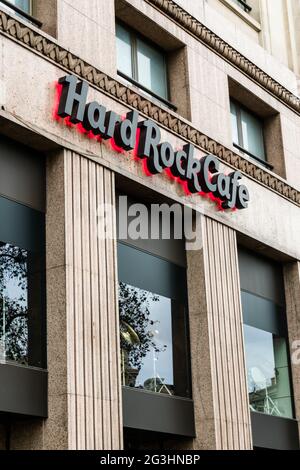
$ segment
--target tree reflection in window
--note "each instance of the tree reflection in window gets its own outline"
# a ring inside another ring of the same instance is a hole
[[[5,361],[12,361],[27,365],[28,361],[28,276],[27,274],[28,252],[25,250],[6,243],[0,242],[0,360]]]
[[[144,389],[158,393],[165,393],[170,395],[174,394],[173,360],[171,299],[166,298],[121,282],[119,286],[119,303],[120,319],[122,384],[127,386]]]

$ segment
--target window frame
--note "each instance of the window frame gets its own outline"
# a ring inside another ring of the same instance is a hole
[[[181,266],[159,255],[128,243],[122,240],[118,240],[117,244],[118,254],[118,277],[119,283],[124,283],[134,288],[143,290],[155,295],[159,295],[170,299],[172,307],[172,327],[173,329],[174,314],[173,303],[179,302],[183,309],[183,320],[185,331],[185,343],[184,345],[185,353],[183,362],[185,363],[185,384],[186,389],[184,395],[176,394],[176,393],[169,398],[176,399],[190,400],[193,398],[192,383],[192,369],[190,343],[189,308],[188,303],[187,276],[186,267]],[[146,255],[150,264],[162,264],[167,270],[171,269],[170,273],[172,277],[172,288],[170,289],[167,283],[159,288],[157,284],[157,278],[152,280],[151,285],[144,285],[145,279],[137,283],[134,279],[137,276],[131,272],[129,275],[120,260],[124,255],[127,250],[129,250],[129,255],[134,257],[139,256]],[[147,393],[152,393],[160,398],[162,394],[158,392],[150,392],[143,389]],[[176,373],[173,361],[174,387],[176,386],[175,379]],[[180,292],[174,287],[179,284],[183,287]],[[122,385],[122,387],[129,388],[135,390],[139,390],[138,388]],[[174,348],[174,336],[172,331],[172,345]]]
[[[235,3],[240,5],[237,5],[247,13],[250,14],[252,10],[252,7],[251,6],[247,4],[247,0],[237,0]]]
[[[231,103],[235,106],[237,118],[236,123],[237,121],[237,128],[238,138],[239,142],[237,143],[233,141],[233,146],[253,159],[257,161],[262,165],[271,170],[275,167],[268,162],[267,157],[265,138],[264,131],[264,125],[263,121],[260,116],[255,113],[245,106],[238,101],[231,97],[230,98],[230,105]],[[244,138],[242,129],[242,125],[241,112],[243,110],[257,119],[261,123],[263,139],[263,144],[264,152],[266,160],[264,160],[254,154],[248,150],[244,148]]]
[[[38,28],[42,28],[43,24],[40,20],[33,16],[33,0],[29,0],[30,2],[30,12],[27,12],[23,10],[9,1],[10,0],[1,0],[0,3],[0,9],[2,4],[7,8],[11,10],[17,15],[23,19],[28,21]]]
[[[170,86],[168,66],[167,55],[165,51],[155,43],[122,21],[116,18],[116,26],[119,25],[123,28],[128,32],[130,36],[131,58],[132,78],[117,68],[117,74],[121,77],[130,82],[134,85],[161,102],[171,109],[176,112],[177,108],[174,104],[169,101],[170,95]],[[142,41],[147,45],[158,50],[161,54],[164,60],[166,88],[167,97],[160,96],[152,90],[142,84],[138,80],[139,76],[138,69],[138,58],[137,41],[138,39]],[[116,37],[117,40],[117,34]]]
[[[275,417],[281,420],[290,421],[296,421],[296,409],[291,359],[286,301],[285,297],[284,288],[283,267],[282,263],[272,260],[239,244],[238,247],[238,257],[240,288],[240,294],[242,309],[243,339],[245,354],[245,372],[247,375],[247,360],[245,340],[245,332],[244,327],[247,326],[272,334],[274,343],[274,336],[285,340],[285,344],[287,357],[287,368],[288,372],[292,417],[280,416]],[[260,267],[258,263],[267,261],[272,271],[268,274],[276,277],[276,283],[271,287],[282,290],[282,296],[275,298],[261,292],[255,292],[249,285],[245,285],[243,279],[245,280],[245,266],[249,267],[249,255],[252,259],[250,266],[251,274]],[[258,414],[263,416],[269,418],[274,416],[256,411],[251,411],[251,413]],[[264,311],[264,317],[261,312],[262,307]]]

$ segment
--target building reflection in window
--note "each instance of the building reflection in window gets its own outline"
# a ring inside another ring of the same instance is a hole
[[[0,337],[0,361],[13,361],[24,364],[28,364],[28,299],[27,295],[28,287],[27,264],[28,254],[26,250],[11,245],[6,243],[0,242]]]
[[[148,292],[120,282],[120,293],[119,297],[120,307],[122,371],[122,385],[146,389],[155,392],[173,395],[174,391],[173,360],[172,331],[172,316],[171,299]]]
[[[289,418],[293,418],[293,414],[289,374],[289,370],[286,340],[266,331],[246,325],[244,325],[245,346],[247,366],[248,384],[249,399],[251,410],[275,416],[279,416]]]
[[[186,397],[190,397],[190,375],[189,362],[186,287],[185,269],[159,257],[119,242],[118,247],[119,287],[119,302],[122,385],[156,393]]]

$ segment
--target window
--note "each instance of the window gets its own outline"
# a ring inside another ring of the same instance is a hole
[[[252,9],[250,5],[247,4],[249,3],[245,0],[233,0],[234,2],[235,3],[246,12],[249,13],[250,13]]]
[[[17,16],[40,28],[44,25],[42,22],[33,16],[33,0],[0,0],[0,6],[4,6],[8,11],[9,13]],[[35,7],[35,15],[40,9],[40,1]],[[52,14],[57,10],[51,4],[52,10]],[[47,19],[48,24],[50,19]],[[43,4],[47,2],[44,0]]]
[[[45,356],[44,352],[45,342],[44,326],[45,322],[45,176],[45,162],[42,156],[34,151],[7,138],[0,136],[0,163],[2,170],[0,177],[0,186],[1,190],[0,201],[0,255],[0,364],[15,364],[43,368],[45,364]]]
[[[244,336],[250,411],[283,418],[293,418],[294,414],[288,354],[288,337],[285,310],[284,290],[281,266],[261,257],[257,257],[249,251],[239,249],[239,258],[242,294],[242,300],[244,327]]]
[[[231,100],[230,105],[232,127],[233,145],[243,152],[247,154],[249,157],[257,160],[264,165],[269,166],[266,161],[263,126],[263,122],[255,115],[235,101]]]
[[[287,352],[287,343],[285,338],[267,331],[244,324],[244,329],[245,345],[248,379],[248,389],[250,405],[251,410],[275,416],[289,418],[293,418],[293,414],[290,385],[288,357]]]
[[[161,258],[123,243],[119,243],[118,248],[119,280],[119,296],[122,385],[147,391],[171,396],[190,397],[189,376],[187,313],[186,288],[185,269]]]
[[[1,2],[6,4],[10,3],[13,5],[26,13],[30,14],[32,13],[32,9],[31,0],[9,0],[5,2]]]
[[[16,6],[21,9],[25,12],[31,14],[31,0],[10,0],[10,2]]]
[[[129,29],[118,22],[116,25],[117,49],[117,66],[119,75],[120,75],[136,84],[145,91],[163,100],[169,100],[168,92],[167,71],[166,58],[164,52],[157,47],[140,36],[133,30]]]
[[[5,220],[5,228],[2,224],[0,231],[0,363],[15,363],[26,366],[44,367],[43,337],[44,313],[44,215],[32,209],[4,198],[0,197],[0,212],[1,220]]]

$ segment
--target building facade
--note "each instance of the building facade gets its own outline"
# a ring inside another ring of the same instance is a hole
[[[299,448],[300,390],[300,100],[299,96],[300,60],[299,0],[95,0],[16,0],[0,2],[0,163],[0,448],[5,449],[61,449],[90,450],[155,449],[234,450]],[[186,209],[197,244],[190,244],[186,233],[175,236],[175,216],[170,216],[171,234],[168,238],[155,229],[149,210],[159,205],[181,211]],[[130,227],[141,234],[147,225],[156,236],[130,237]]]

